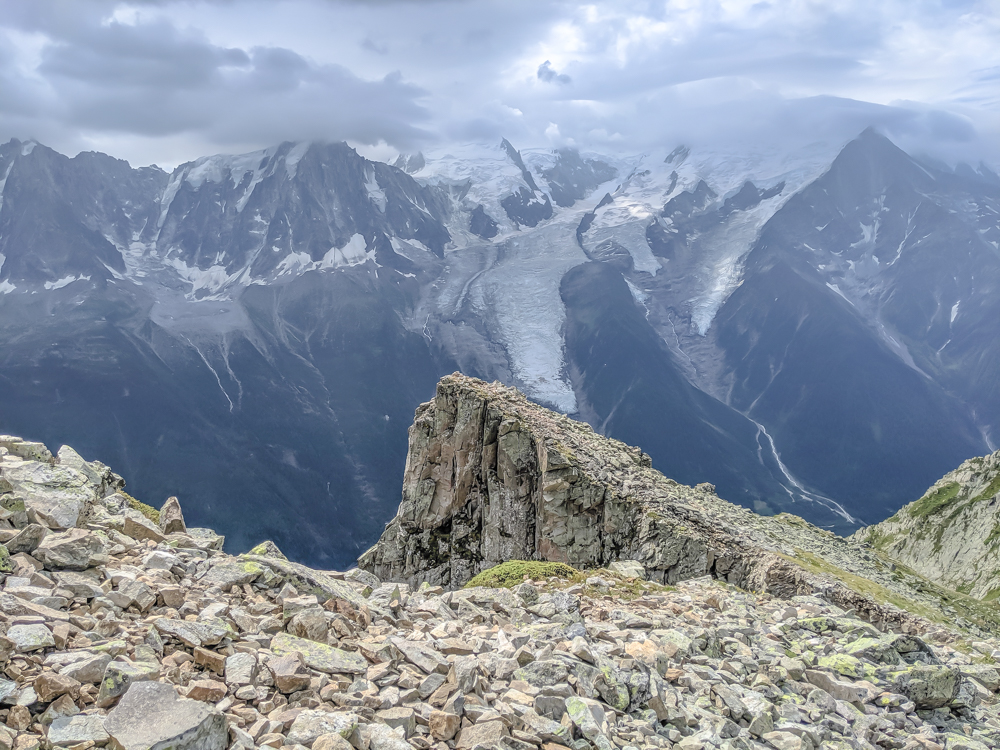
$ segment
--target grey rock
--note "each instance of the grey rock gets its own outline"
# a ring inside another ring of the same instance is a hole
[[[47,741],[51,747],[67,747],[86,742],[92,742],[99,745],[103,744],[109,740],[109,735],[104,726],[104,717],[99,715],[88,715],[78,714],[73,716],[56,718],[51,724],[47,733]]]
[[[16,651],[22,653],[54,647],[55,643],[51,630],[43,624],[21,624],[11,626],[7,632],[7,638],[14,642]]]
[[[294,744],[311,745],[316,739],[325,734],[336,734],[347,740],[353,735],[358,726],[359,718],[355,713],[330,713],[318,710],[307,710],[300,713],[295,719],[288,732],[287,739],[287,744]]]
[[[41,542],[33,555],[48,568],[59,570],[84,570],[106,562],[107,552],[104,540],[96,533],[82,529],[71,529],[65,532],[48,534]]]
[[[160,527],[164,534],[169,534],[177,532],[184,533],[187,531],[183,515],[179,501],[177,497],[171,496],[165,502],[160,510]]]
[[[368,668],[368,662],[359,654],[342,650],[338,648],[293,636],[286,633],[279,633],[272,639],[270,647],[275,654],[282,655],[297,652],[301,654],[305,664],[313,669],[332,674],[364,674]]]
[[[40,524],[30,524],[25,527],[15,536],[4,544],[10,554],[27,553],[33,553],[49,530]]]
[[[122,750],[224,750],[228,747],[229,739],[225,718],[221,712],[202,702],[180,698],[171,685],[157,682],[139,682],[131,686],[105,720],[105,727],[114,745]]]

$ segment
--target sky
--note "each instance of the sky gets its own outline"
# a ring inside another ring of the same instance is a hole
[[[535,0],[234,0],[124,3],[107,0],[5,0],[0,6],[0,141],[35,139],[71,156],[83,150],[101,150],[138,166],[155,163],[167,168],[205,154],[246,152],[290,140],[346,140],[367,155],[387,159],[400,152],[431,151],[458,142],[493,143],[505,136],[520,148],[569,146],[597,152],[632,153],[684,143],[695,146],[793,148],[815,142],[843,142],[872,125],[909,151],[951,161],[1000,163],[1000,0],[616,0],[587,3]]]

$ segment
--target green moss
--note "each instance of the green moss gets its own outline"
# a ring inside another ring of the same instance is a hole
[[[160,519],[160,511],[139,501],[123,490],[119,490],[119,494],[123,495],[131,508],[138,511],[155,524],[159,525]]]
[[[554,562],[511,560],[481,572],[467,583],[465,587],[511,588],[521,583],[526,575],[533,580],[538,580],[553,577],[570,579],[580,572],[566,564]]]
[[[941,486],[914,502],[907,510],[908,514],[914,518],[924,518],[942,510],[953,502],[962,486],[953,482]]]
[[[991,483],[972,499],[974,501],[988,500],[993,498],[1000,490],[1000,473],[990,482]]]

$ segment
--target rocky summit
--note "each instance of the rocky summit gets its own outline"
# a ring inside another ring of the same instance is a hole
[[[127,494],[120,476],[64,446],[54,455],[42,444],[0,436],[0,750],[109,747],[118,750],[410,750],[671,750],[983,750],[1000,746],[1000,643],[991,605],[950,592],[859,543],[843,540],[792,517],[761,518],[716,498],[710,487],[685,488],[653,472],[643,452],[603,437],[502,387],[452,375],[416,414],[400,512],[359,567],[343,572],[315,570],[288,560],[271,541],[236,556],[225,553],[221,535],[186,525],[180,501],[170,497],[158,511]]]

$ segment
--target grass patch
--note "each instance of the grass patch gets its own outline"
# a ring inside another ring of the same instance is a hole
[[[572,579],[581,571],[563,563],[553,562],[511,560],[483,571],[470,580],[464,587],[510,588],[523,582],[525,575],[534,580],[539,580],[553,577]]]
[[[973,498],[973,502],[992,499],[1000,490],[1000,473],[990,482],[991,483]]]
[[[924,518],[944,509],[954,501],[961,487],[958,483],[951,482],[941,486],[913,503],[908,510],[909,515],[914,518]]]
[[[139,501],[123,490],[119,490],[119,494],[123,495],[131,508],[138,511],[155,524],[159,525],[160,519],[160,511],[150,506]]]
[[[929,581],[898,561],[885,558],[887,562],[891,562],[896,565],[897,570],[893,578],[937,600],[941,609],[908,599],[871,580],[851,573],[831,564],[815,554],[796,549],[796,556],[781,556],[811,572],[831,575],[852,590],[867,596],[879,603],[888,604],[931,621],[956,627],[955,617],[944,612],[944,607],[952,607],[958,615],[989,631],[996,631],[1000,626],[1000,609],[992,602],[977,599]]]

